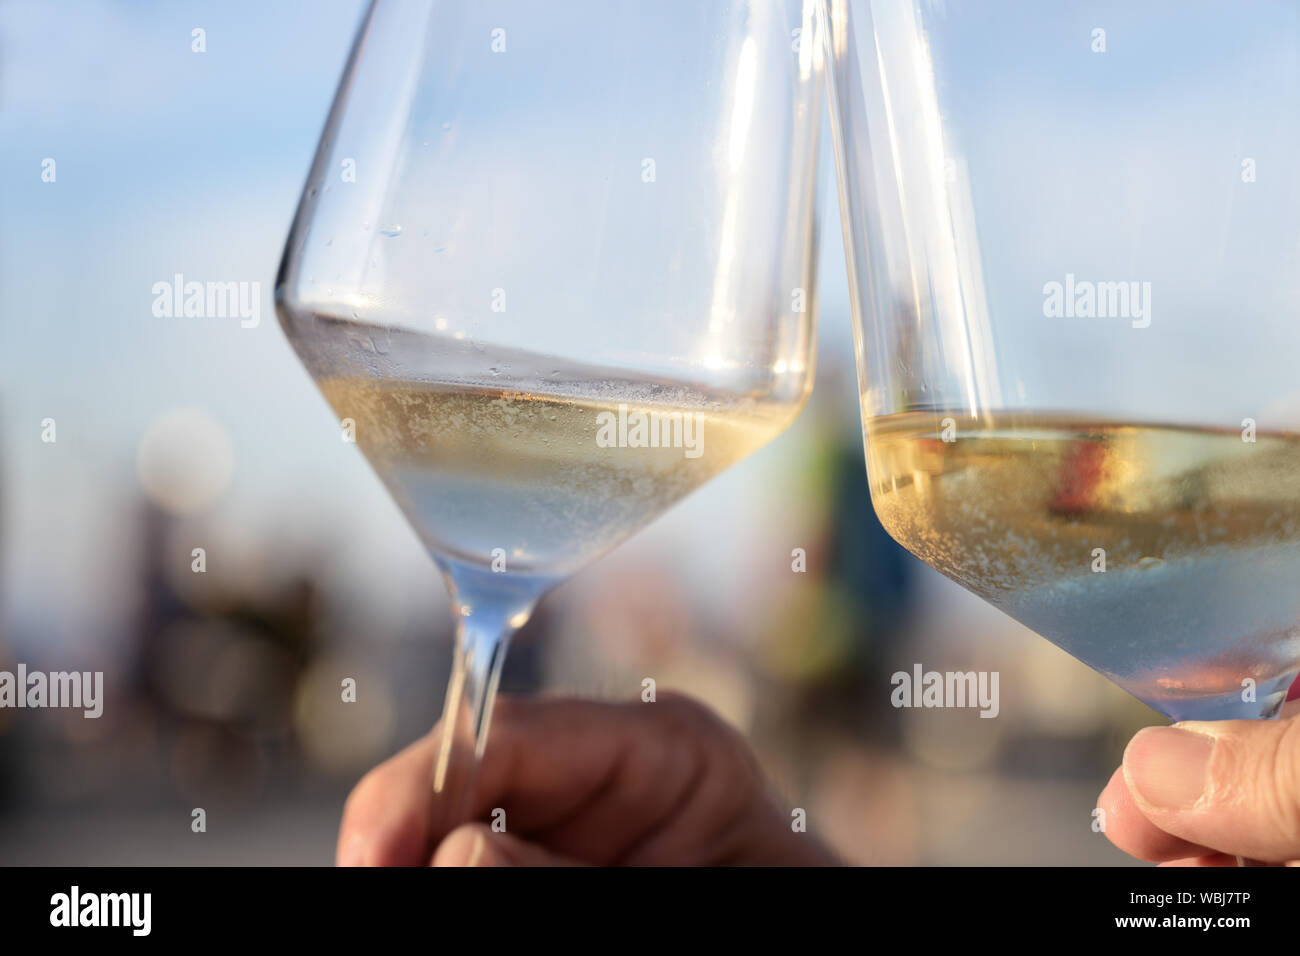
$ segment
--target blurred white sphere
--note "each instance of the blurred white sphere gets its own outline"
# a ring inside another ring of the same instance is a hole
[[[140,481],[147,496],[162,509],[176,516],[194,515],[210,507],[228,487],[233,470],[233,449],[225,428],[208,414],[198,409],[182,408],[164,413],[151,423],[140,440],[137,461]]]

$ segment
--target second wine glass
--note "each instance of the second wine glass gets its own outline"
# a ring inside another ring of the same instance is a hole
[[[829,1],[833,102],[871,495],[884,527],[914,554],[1176,720],[1276,715],[1300,666],[1300,397],[1296,380],[1300,301],[1300,121],[1295,8],[1271,2],[1236,3],[1229,17],[1213,5],[1097,1],[1084,8],[1019,0],[937,4]]]

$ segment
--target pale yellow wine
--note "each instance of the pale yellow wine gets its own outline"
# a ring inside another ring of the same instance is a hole
[[[734,401],[726,404],[677,388],[672,404],[569,397],[536,392],[358,377],[324,377],[317,383],[340,419],[352,419],[357,442],[429,548],[460,561],[552,576],[568,573],[624,539],[702,483],[764,444],[787,425],[797,409]]]
[[[874,418],[866,424],[868,468],[873,505],[889,534],[916,555],[1172,717],[1258,716],[1279,706],[1300,662],[1300,435],[1260,433],[1248,442],[1239,431],[1111,423],[1073,416],[992,415],[976,420],[955,413],[923,412]]]

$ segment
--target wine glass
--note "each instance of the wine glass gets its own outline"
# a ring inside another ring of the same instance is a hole
[[[829,0],[833,126],[853,305],[869,478],[874,507],[887,530],[914,554],[1175,720],[1273,716],[1300,667],[1300,289],[1300,71],[1300,30],[1294,5],[1097,2],[1076,6],[1023,1],[906,3]]]
[[[276,284],[281,327],[342,424],[344,439],[354,439],[437,563],[457,614],[456,646],[434,783],[447,824],[465,819],[470,779],[482,753],[506,644],[549,589],[656,517],[684,495],[777,435],[797,416],[811,388],[813,371],[816,152],[824,50],[815,0],[540,4],[527,0],[470,4],[376,1],[365,14],[302,196]]]

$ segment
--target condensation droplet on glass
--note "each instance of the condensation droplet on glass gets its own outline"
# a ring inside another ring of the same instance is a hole
[[[447,121],[442,124],[442,130],[447,131],[451,129],[452,125],[450,121]]]
[[[324,245],[327,247],[331,247],[333,243],[333,239],[332,238],[328,239],[327,239]]]
[[[1138,562],[1139,569],[1148,570],[1163,565],[1164,563],[1163,559],[1152,556],[1143,556]]]
[[[402,226],[396,223],[381,225],[379,229],[380,234],[389,237],[396,237],[401,235],[402,231]]]

